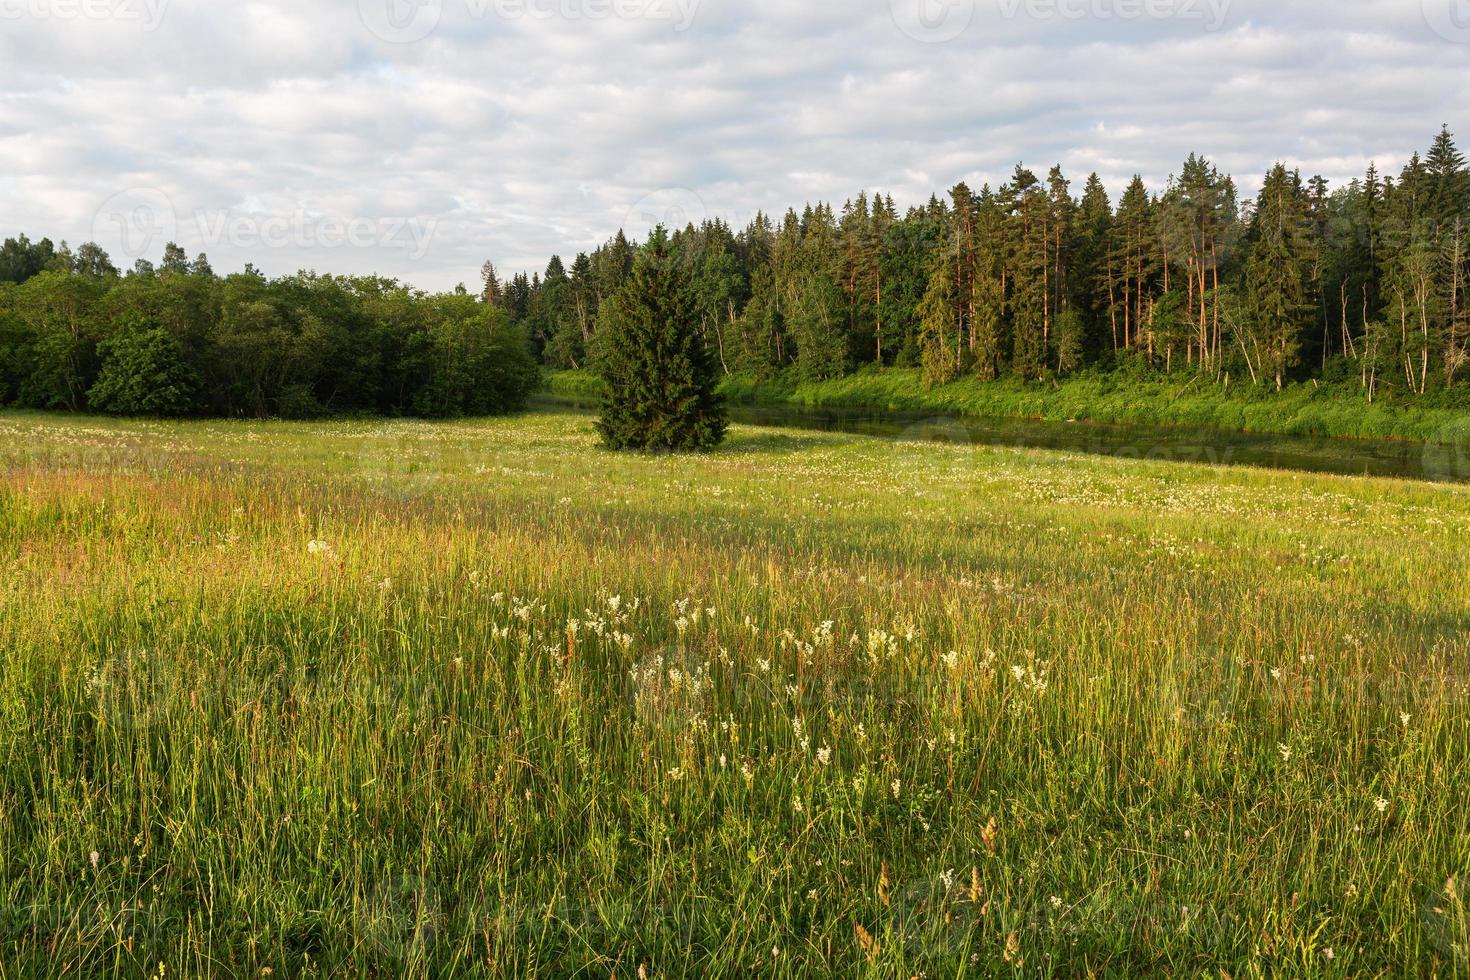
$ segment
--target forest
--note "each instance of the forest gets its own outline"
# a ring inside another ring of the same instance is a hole
[[[202,255],[191,261],[179,246],[170,243],[158,268],[142,261],[123,276],[95,243],[72,250],[19,237],[0,248],[0,404],[23,408],[130,415],[313,418],[334,415],[373,415],[436,418],[497,414],[520,409],[540,379],[525,336],[504,312],[463,292],[431,296],[389,279],[299,274],[270,280],[253,268],[220,278]]]
[[[1367,401],[1411,396],[1443,401],[1463,387],[1470,324],[1465,279],[1470,270],[1470,172],[1447,126],[1424,155],[1416,153],[1396,178],[1370,167],[1363,177],[1339,188],[1278,163],[1265,175],[1258,198],[1242,201],[1235,181],[1201,156],[1191,156],[1159,192],[1135,176],[1115,205],[1096,173],[1087,178],[1079,198],[1059,167],[1042,177],[1020,165],[1000,188],[959,186],[900,216],[891,196],[860,194],[837,210],[825,203],[788,211],[778,222],[762,214],[738,232],[717,219],[675,231],[673,238],[708,337],[725,373],[819,381],[875,365],[921,368],[925,384],[943,384],[967,376],[1038,381],[1090,369],[1200,375],[1222,385],[1243,383],[1272,389],[1313,379],[1356,384]],[[622,235],[567,266],[555,256],[544,273],[501,281],[491,265],[484,268],[484,295],[523,324],[543,364],[578,369],[595,359],[599,307],[626,278],[635,246]]]
[[[1279,162],[1265,175],[1257,198],[1243,199],[1234,180],[1202,156],[1192,155],[1162,189],[1134,177],[1115,204],[1098,175],[1087,177],[1078,196],[1059,166],[1042,177],[1021,165],[1000,187],[960,185],[900,215],[891,195],[861,193],[838,209],[821,202],[777,219],[761,213],[739,231],[718,219],[671,230],[671,255],[704,339],[726,377],[822,381],[876,366],[918,368],[924,385],[1006,377],[1034,383],[1087,371],[1194,377],[1211,384],[1273,390],[1308,381],[1352,390],[1365,401],[1468,407],[1470,171],[1447,126],[1395,176],[1372,167],[1340,188]],[[543,272],[502,276],[487,261],[478,291],[430,295],[390,279],[301,273],[271,280],[252,268],[224,277],[171,243],[158,267],[144,260],[123,274],[93,242],[74,249],[21,235],[0,247],[0,405],[123,414],[294,417],[351,414],[439,417],[496,413],[519,408],[538,382],[538,369],[596,368],[601,311],[628,281],[639,244],[621,232],[568,264],[555,255]]]

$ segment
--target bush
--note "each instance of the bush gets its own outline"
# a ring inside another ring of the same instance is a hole
[[[186,416],[199,410],[200,376],[187,361],[181,345],[167,330],[159,327],[134,326],[99,344],[98,351],[103,363],[97,380],[88,393],[88,402],[94,410],[121,415]]]

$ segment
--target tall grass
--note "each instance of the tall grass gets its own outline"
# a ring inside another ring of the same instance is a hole
[[[0,671],[0,975],[507,976],[1162,974],[1359,976],[1470,973],[1470,932],[1460,882],[1469,871],[1470,494],[1457,488],[1150,463],[1003,449],[891,444],[844,436],[737,429],[729,446],[709,456],[616,456],[600,451],[586,418],[550,414],[480,424],[143,424],[0,415]]]

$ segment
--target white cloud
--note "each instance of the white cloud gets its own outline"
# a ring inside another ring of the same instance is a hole
[[[541,269],[551,253],[593,248],[626,221],[633,235],[647,215],[695,209],[740,220],[820,197],[839,204],[862,188],[889,191],[905,206],[954,184],[1004,181],[1019,159],[1040,172],[1060,161],[1076,188],[1096,168],[1116,194],[1135,171],[1157,187],[1190,152],[1206,152],[1250,191],[1277,158],[1341,182],[1375,161],[1391,172],[1470,100],[1469,46],[1445,38],[1435,0],[1365,0],[1331,5],[1209,0],[653,0],[522,0],[544,16],[498,16],[508,0],[262,0],[227,6],[204,0],[0,0],[0,208],[8,233],[81,241],[92,235],[97,209],[125,189],[151,189],[170,200],[184,247],[209,252],[216,267],[385,273],[434,289],[472,280],[485,257],[508,269]],[[382,230],[380,236],[325,248],[309,233],[288,234],[278,248],[202,233],[196,217],[226,214],[273,227],[327,222]],[[933,17],[971,10],[963,30],[946,43],[926,43],[898,27],[891,4],[920,4]],[[422,24],[427,10],[437,27],[416,43],[391,44],[367,25]],[[395,223],[433,231],[421,255],[385,231]],[[1189,12],[1222,11],[1217,31]],[[1128,16],[1140,8],[1169,16]]]

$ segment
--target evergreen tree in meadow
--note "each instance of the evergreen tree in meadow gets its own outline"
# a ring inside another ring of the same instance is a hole
[[[674,253],[666,230],[660,225],[636,256],[631,276],[605,307],[600,321],[598,366],[605,384],[599,430],[607,446],[617,450],[697,451],[713,448],[723,440],[728,425],[721,399],[716,393],[717,369],[701,331],[697,300]]]

